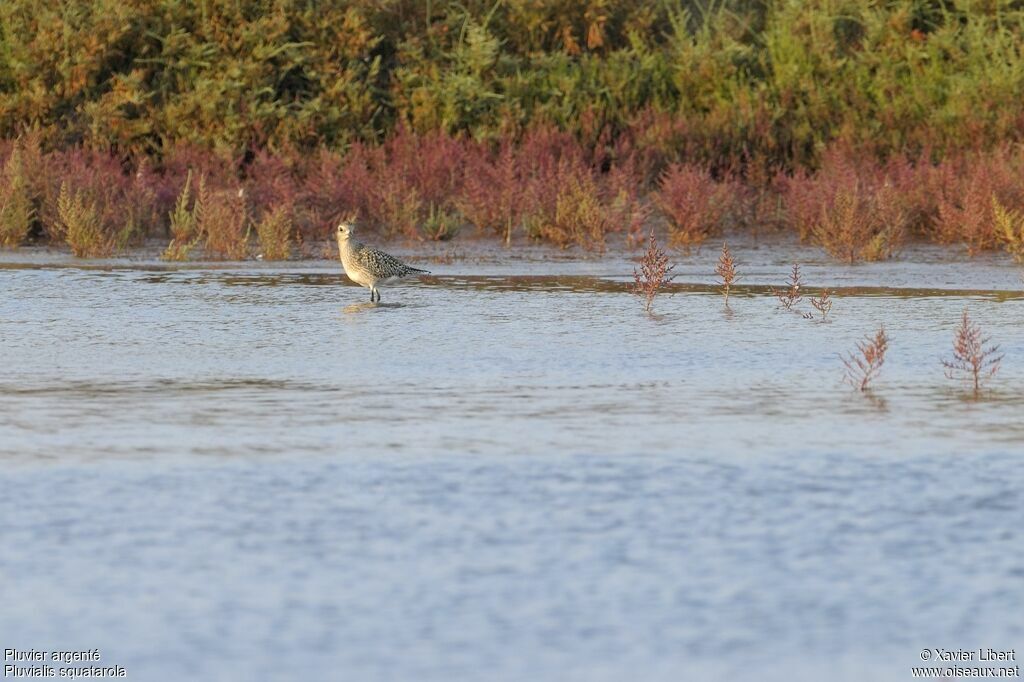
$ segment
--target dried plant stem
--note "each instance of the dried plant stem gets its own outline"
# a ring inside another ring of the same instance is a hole
[[[824,288],[818,298],[811,297],[810,301],[813,307],[821,313],[822,319],[824,322],[832,308],[833,303],[830,289]]]
[[[784,308],[791,310],[794,304],[802,299],[801,289],[802,285],[802,278],[799,264],[794,263],[786,289],[780,291],[773,288],[772,293],[777,297]]]
[[[969,318],[968,311],[965,307],[954,338],[952,359],[942,361],[947,378],[961,378],[972,383],[975,396],[979,393],[985,380],[995,375],[1004,356],[999,351],[999,345],[991,345],[991,337],[984,336],[979,325]]]
[[[675,266],[667,264],[669,260],[667,253],[659,247],[652,229],[649,239],[648,247],[641,261],[641,268],[639,272],[634,268],[634,282],[633,292],[643,297],[646,311],[650,312],[654,298],[662,286],[674,279],[670,274]]]
[[[868,337],[857,343],[856,352],[847,353],[846,357],[840,356],[845,368],[844,381],[859,391],[865,391],[869,389],[870,384],[877,376],[884,362],[889,340],[882,325],[876,333],[874,338]]]
[[[730,291],[737,278],[736,264],[726,243],[723,243],[722,250],[715,271],[721,280],[723,293],[726,307],[728,307],[728,303]]]

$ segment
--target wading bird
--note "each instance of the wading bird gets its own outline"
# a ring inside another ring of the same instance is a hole
[[[345,272],[352,281],[371,290],[371,302],[381,301],[378,287],[383,284],[389,284],[405,277],[430,273],[426,271],[408,266],[387,253],[365,245],[354,238],[354,226],[351,220],[346,219],[339,223],[336,234],[341,262]]]

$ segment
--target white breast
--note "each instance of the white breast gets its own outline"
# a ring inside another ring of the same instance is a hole
[[[365,271],[357,267],[352,267],[343,260],[342,264],[348,278],[355,283],[365,287],[371,287],[372,282]]]

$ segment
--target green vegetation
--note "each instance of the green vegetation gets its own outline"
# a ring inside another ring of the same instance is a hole
[[[785,225],[844,261],[887,258],[910,236],[1019,253],[1024,194],[1017,179],[1024,164],[1024,1],[1020,0],[445,0],[71,0],[59,3],[9,0],[0,5],[0,196],[0,245],[79,239],[75,253],[101,254],[152,236],[168,240],[167,259],[186,259],[195,245],[216,258],[247,258],[256,234],[266,258],[288,254],[291,244],[324,238],[335,215],[350,209],[381,236],[447,240],[471,227],[511,243],[516,237],[600,249],[615,232],[634,244],[643,242],[652,212],[659,212],[673,244],[686,249],[727,228]]]
[[[517,135],[534,123],[551,123],[596,144],[602,133],[622,131],[646,110],[675,114],[673,136],[691,160],[720,163],[757,158],[776,163],[813,164],[822,147],[837,140],[868,147],[880,153],[971,148],[1019,138],[1024,112],[1024,9],[1018,0],[653,0],[647,2],[543,0],[353,0],[334,2],[307,0],[82,0],[41,5],[33,0],[7,0],[0,9],[0,137],[14,137],[27,126],[39,125],[48,148],[77,144],[132,153],[157,153],[178,142],[195,143],[231,156],[261,149],[340,147],[357,140],[380,141],[402,123],[417,132],[466,133],[478,139]]]
[[[293,228],[289,207],[280,205],[265,214],[262,221],[255,227],[263,257],[268,260],[285,260],[289,257],[291,249],[291,235]]]
[[[3,177],[0,186],[0,246],[17,246],[23,242],[28,234],[29,228],[35,214],[35,209],[22,159],[22,150],[17,145],[12,148],[3,169]]]
[[[111,236],[103,232],[100,215],[96,204],[88,199],[82,191],[71,192],[66,182],[61,184],[57,205],[58,217],[61,230],[74,255],[84,257],[106,256],[113,252],[114,246]]]

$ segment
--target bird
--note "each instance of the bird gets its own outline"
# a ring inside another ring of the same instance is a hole
[[[355,228],[352,220],[345,219],[338,224],[336,234],[340,258],[345,273],[353,282],[370,289],[372,303],[381,301],[378,285],[387,284],[409,276],[429,274],[426,270],[414,268],[403,263],[394,257],[382,251],[365,245],[354,238]]]

